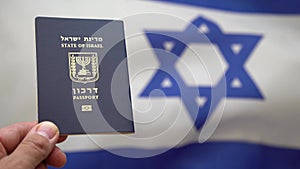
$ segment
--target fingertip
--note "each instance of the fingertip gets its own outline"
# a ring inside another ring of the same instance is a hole
[[[58,127],[53,123],[49,121],[45,121],[40,123],[39,123],[36,130],[37,130],[37,134],[39,134],[49,139],[50,140],[58,138],[59,132]]]

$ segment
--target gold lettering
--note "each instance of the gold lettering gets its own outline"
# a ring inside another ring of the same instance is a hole
[[[73,43],[61,43],[61,48],[77,48],[77,44]]]
[[[65,41],[69,42],[67,41],[76,42],[82,39],[80,38],[82,37],[77,37],[69,36],[65,37],[67,36],[60,36],[60,38],[62,42],[67,42]]]
[[[86,93],[86,89],[85,88],[81,88],[81,92],[82,94]]]
[[[73,94],[73,100],[97,100],[99,99],[98,92],[98,88],[72,88]]]
[[[101,44],[86,44],[85,47],[88,48],[103,48],[103,45]]]
[[[97,95],[84,95],[82,96],[73,96],[73,100],[98,100],[99,98],[99,96]]]
[[[94,93],[98,93],[98,88],[93,88],[93,90],[96,92]]]
[[[101,37],[84,37],[84,41],[87,42],[92,42],[93,41],[98,42],[102,42],[103,40],[103,38]]]

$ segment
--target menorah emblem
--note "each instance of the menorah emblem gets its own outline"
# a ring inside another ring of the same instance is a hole
[[[99,76],[98,62],[98,58],[97,53],[93,52],[70,52],[68,53],[69,57],[69,75],[71,80],[75,82],[85,83],[94,82],[98,80]]]
[[[78,75],[89,75],[91,74],[86,68],[87,65],[89,65],[91,60],[90,57],[83,57],[77,56],[79,57],[75,57],[77,63],[83,67],[81,68],[83,69],[79,70]]]

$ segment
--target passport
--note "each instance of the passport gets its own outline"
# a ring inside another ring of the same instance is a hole
[[[134,133],[134,128],[128,70],[123,20],[114,20],[81,19],[67,18],[36,17],[35,21],[37,68],[38,121],[52,121],[58,126],[61,134],[86,134],[109,133]]]

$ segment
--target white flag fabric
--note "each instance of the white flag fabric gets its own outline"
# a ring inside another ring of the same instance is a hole
[[[34,39],[34,17],[39,16],[108,19],[119,19],[124,21],[135,130],[135,134],[115,134],[70,136],[60,147],[67,152],[68,161],[64,169],[105,168],[150,168],[178,169],[182,168],[221,169],[282,169],[296,169],[300,167],[300,122],[300,90],[298,89],[300,66],[300,3],[290,0],[284,2],[249,0],[234,2],[228,0],[218,1],[177,0],[149,1],[138,1],[120,0],[101,2],[95,0],[64,2],[59,1],[41,2],[32,0],[27,2],[6,1],[0,8],[2,28],[0,41],[5,63],[1,68],[1,76],[3,80],[1,102],[3,110],[1,122],[3,126],[14,122],[34,120],[36,116],[36,91]],[[17,12],[12,12],[13,7]]]

